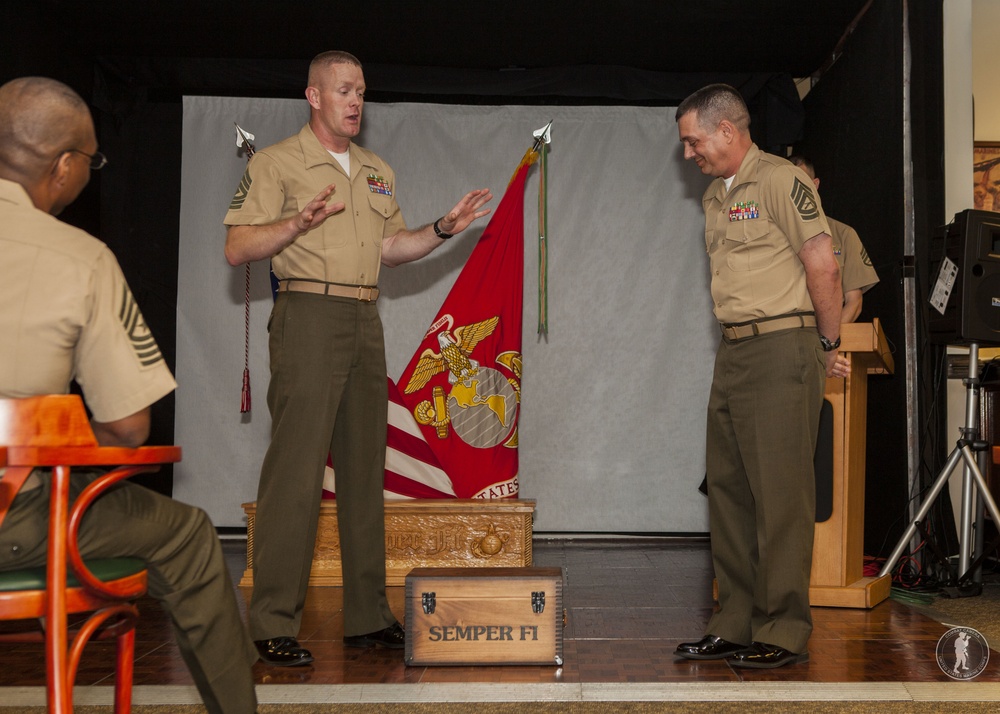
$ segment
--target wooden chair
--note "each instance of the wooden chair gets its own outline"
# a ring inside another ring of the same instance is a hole
[[[0,634],[0,641],[45,641],[48,712],[55,714],[72,713],[73,685],[83,650],[89,639],[117,638],[114,712],[130,712],[133,669],[135,626],[139,614],[132,601],[146,592],[147,578],[144,562],[135,558],[81,559],[76,538],[83,514],[90,504],[112,485],[141,472],[157,471],[163,463],[180,461],[180,448],[172,446],[131,448],[99,447],[92,431],[81,399],[75,394],[0,400],[0,447],[4,452],[6,468],[0,481],[0,525],[20,487],[35,468],[51,469],[47,563],[45,567],[0,572],[0,620],[44,619],[44,631]],[[71,469],[77,467],[104,467],[117,466],[89,484],[73,503],[69,503]],[[83,623],[70,629],[67,616],[80,613],[92,613]]]

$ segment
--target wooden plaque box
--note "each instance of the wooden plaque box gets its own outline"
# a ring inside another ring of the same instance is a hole
[[[536,501],[524,499],[485,500],[479,499],[416,499],[385,502],[387,586],[403,586],[407,574],[415,567],[531,567],[532,517]],[[317,535],[309,582],[309,586],[342,586],[340,547],[335,500],[324,500],[321,505]],[[256,502],[242,504],[247,517],[247,567],[239,586],[253,586],[252,577]]]
[[[545,568],[416,568],[407,575],[405,613],[406,632],[405,661],[406,665],[467,665],[490,664],[521,665],[563,665],[563,635],[562,568]]]

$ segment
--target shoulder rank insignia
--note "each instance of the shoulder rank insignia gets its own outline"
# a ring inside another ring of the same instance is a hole
[[[253,180],[247,167],[233,197],[229,206],[229,210],[238,210],[242,207],[248,195],[252,181]]]
[[[819,208],[814,196],[812,189],[799,179],[796,178],[790,192],[790,197],[802,220],[806,221],[813,220],[819,217]]]

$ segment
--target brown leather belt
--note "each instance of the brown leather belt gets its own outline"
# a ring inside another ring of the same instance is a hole
[[[737,340],[786,329],[809,327],[816,327],[816,320],[814,314],[807,313],[793,315],[781,316],[734,324],[726,324],[720,323],[720,327],[724,336],[730,340]]]
[[[325,282],[291,279],[284,279],[279,282],[278,292],[293,291],[352,298],[365,302],[375,302],[380,294],[378,287],[366,286],[353,286]]]

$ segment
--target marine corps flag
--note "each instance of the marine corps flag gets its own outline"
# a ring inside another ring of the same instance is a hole
[[[494,214],[413,357],[397,382],[403,402],[419,424],[422,434],[450,479],[457,498],[510,498],[518,495],[518,420],[520,399],[524,247],[524,187],[529,167],[538,158],[541,138],[524,156]]]

